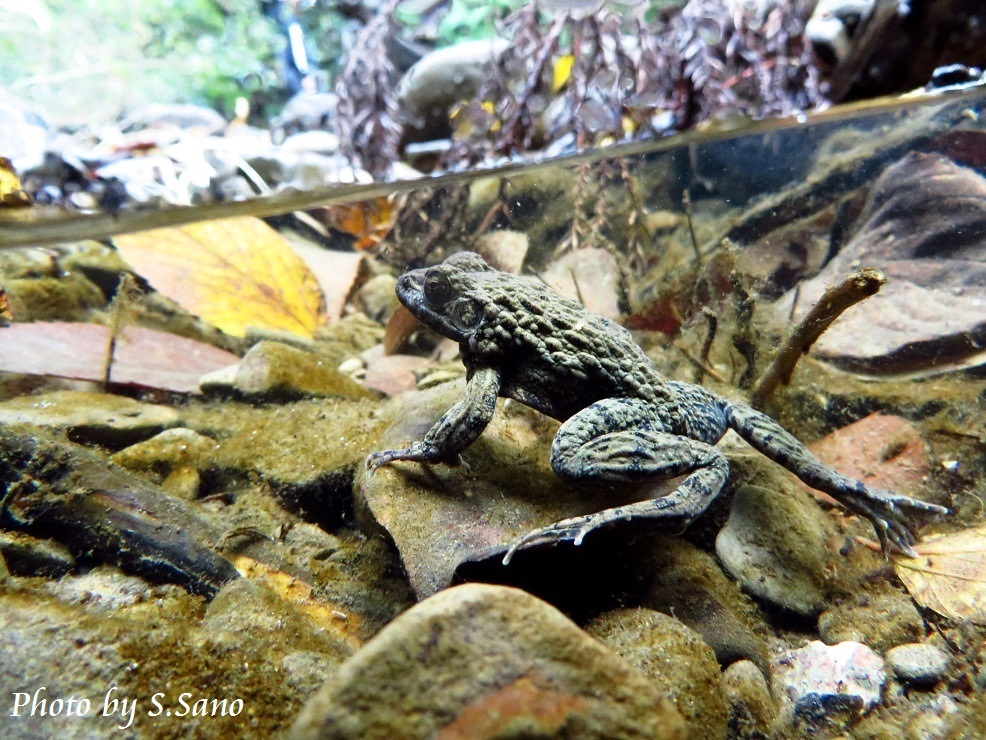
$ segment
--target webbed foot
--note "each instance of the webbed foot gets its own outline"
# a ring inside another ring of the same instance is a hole
[[[373,475],[376,470],[381,467],[397,461],[408,461],[426,464],[433,464],[444,463],[452,467],[463,465],[469,472],[469,467],[457,452],[450,457],[441,453],[432,445],[422,442],[416,442],[408,447],[397,450],[387,450],[375,452],[367,456],[364,463],[368,476]]]
[[[839,500],[854,512],[870,520],[875,529],[885,556],[896,550],[910,557],[918,557],[912,547],[917,541],[915,530],[921,524],[932,518],[951,513],[947,508],[917,500],[888,491],[866,487],[850,496],[844,496]]]
[[[549,544],[567,541],[571,541],[577,546],[581,544],[586,534],[600,526],[612,520],[608,517],[602,517],[596,514],[562,520],[551,525],[533,530],[514,542],[503,557],[502,564],[508,566],[514,555],[519,549],[537,544]]]

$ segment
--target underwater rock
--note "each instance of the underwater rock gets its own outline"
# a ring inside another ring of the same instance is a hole
[[[525,262],[530,243],[529,236],[524,232],[505,229],[499,229],[482,234],[476,239],[473,248],[485,261],[496,269],[513,274],[520,274]]]
[[[364,473],[356,480],[357,512],[365,529],[377,532],[381,526],[394,540],[415,592],[422,599],[449,585],[456,568],[468,561],[502,557],[508,546],[531,530],[567,518],[599,511],[626,501],[638,491],[564,486],[549,467],[549,448],[558,424],[521,404],[499,401],[492,421],[478,441],[461,455],[467,464],[457,467],[401,462],[379,468],[371,476]],[[422,437],[440,417],[465,395],[464,382],[456,381],[402,396],[393,408],[393,422],[373,449],[398,448]],[[523,550],[509,567],[523,569]],[[589,547],[591,537],[580,548]]]
[[[787,712],[793,712],[796,719],[799,713],[808,718],[815,713],[836,710],[841,712],[844,707],[852,707],[852,714],[858,716],[879,702],[882,687],[886,679],[883,660],[866,646],[850,641],[834,646],[828,646],[818,641],[813,641],[803,648],[786,651],[775,659],[774,692]]]
[[[215,543],[220,533],[183,501],[169,496],[145,481],[125,473],[85,448],[48,438],[34,430],[30,434],[13,427],[0,427],[0,480],[6,485],[5,525],[34,535],[53,538],[67,546],[72,555],[118,566],[126,572],[136,574],[155,582],[178,583],[193,593],[212,595],[226,582],[239,577],[233,566],[205,543]]]
[[[811,451],[823,462],[849,477],[864,481],[870,486],[911,495],[923,488],[930,475],[930,449],[914,425],[900,417],[876,413],[835,431],[810,445]],[[818,498],[834,503],[830,497],[802,486]]]
[[[0,403],[0,424],[24,424],[65,432],[71,440],[83,443],[99,444],[113,448],[124,446],[146,439],[178,423],[178,413],[169,407],[141,403],[129,398],[102,393],[63,390],[32,396],[19,397]]]
[[[608,646],[642,672],[672,700],[688,726],[688,737],[706,740],[725,737],[727,728],[727,709],[721,671],[712,650],[698,634],[671,616],[647,608],[632,608],[606,612],[585,626],[586,632]]]
[[[214,459],[215,473],[219,478],[230,481],[258,480],[276,497],[281,506],[303,518],[332,530],[352,519],[352,487],[355,471],[361,465],[368,449],[375,449],[380,432],[391,418],[366,401],[347,401],[340,399],[315,399],[274,406],[261,406],[227,401],[199,406],[190,406],[182,409],[182,425],[217,439],[219,443]]]
[[[889,279],[881,291],[844,314],[817,341],[811,352],[845,369],[876,375],[931,373],[986,363],[986,239],[986,178],[937,154],[912,153],[886,169],[873,186],[859,221],[862,225],[853,237],[816,277],[798,287],[794,318],[799,321],[827,287],[857,265],[880,269]],[[778,310],[785,316],[791,312],[792,297],[778,302]]]
[[[684,721],[660,689],[635,668],[583,632],[553,607],[518,589],[472,584],[446,590],[404,612],[342,666],[307,704],[291,730],[292,738],[402,737],[407,738],[502,738],[526,736],[556,737],[684,738],[686,733]]]
[[[395,396],[405,392],[416,390],[418,386],[415,373],[422,370],[430,365],[430,360],[416,355],[398,354],[383,355],[382,348],[377,352],[370,350],[364,354],[367,364],[363,385],[368,388],[385,394],[389,396]]]
[[[65,546],[51,539],[40,539],[17,531],[0,531],[0,554],[10,573],[17,576],[57,578],[74,570],[76,565],[74,558]]]
[[[229,599],[211,612],[228,614],[228,622],[211,615],[203,624],[204,601],[174,586],[149,586],[138,579],[100,568],[85,576],[64,578],[54,583],[12,578],[0,587],[0,691],[8,698],[3,725],[5,737],[96,738],[118,736],[144,737],[160,735],[163,717],[154,718],[153,696],[172,714],[166,718],[168,731],[182,736],[217,735],[229,737],[276,736],[284,732],[305,701],[285,666],[291,656],[303,653],[316,655],[323,675],[333,672],[353,650],[320,630],[287,602],[275,603],[252,591],[257,609],[267,608],[282,621],[260,630],[245,609],[240,613]],[[34,692],[39,687],[50,711],[54,699],[62,700],[62,712],[30,715],[23,707],[18,717],[10,716],[14,692]],[[179,714],[182,693],[189,705],[202,698],[228,708],[215,714]],[[63,709],[68,697],[91,702],[86,717],[71,716]],[[116,709],[103,715],[104,699],[117,699]],[[119,705],[124,698],[137,704],[132,716]],[[228,709],[237,698],[242,706],[235,716]]]
[[[100,288],[80,273],[70,273],[60,277],[43,277],[6,280],[4,284],[12,311],[18,322],[26,322],[52,320],[75,321],[86,321],[95,310],[105,308],[108,302],[107,297]]]
[[[621,317],[620,302],[621,273],[614,257],[609,251],[598,248],[586,248],[570,252],[558,260],[551,263],[539,276],[551,288],[559,294],[583,305],[590,311],[611,319]]]
[[[862,643],[874,650],[883,653],[897,645],[915,641],[924,635],[925,627],[924,622],[910,597],[893,586],[873,584],[863,592],[855,594],[844,602],[825,610],[819,617],[818,627],[821,640],[830,645],[850,641]]]
[[[202,471],[212,466],[214,456],[218,446],[216,441],[187,428],[173,428],[164,431],[152,438],[123,449],[110,457],[111,461],[158,484],[171,495],[187,500],[198,499]]]
[[[792,490],[777,491],[750,485],[744,485],[737,489],[728,521],[716,539],[716,552],[726,568],[740,583],[743,588],[757,597],[801,615],[812,617],[822,610],[825,603],[828,576],[834,555],[827,543],[834,539],[835,529],[831,520],[806,494]]]
[[[87,573],[54,581],[47,585],[47,591],[63,602],[84,605],[88,611],[100,611],[106,613],[112,613],[124,607],[129,607],[146,601],[154,596],[154,587],[143,579],[121,573],[111,566],[100,566]]]
[[[201,384],[203,392],[212,393],[231,391],[250,400],[276,402],[283,402],[305,397],[338,397],[350,400],[376,397],[376,394],[339,372],[327,357],[274,341],[261,341],[250,349],[238,365],[234,374],[227,371],[218,371],[203,378]]]
[[[147,477],[160,484],[177,468],[188,467],[199,469],[207,467],[211,464],[218,445],[216,440],[184,427],[179,427],[166,430],[149,439],[121,450],[110,457],[111,461],[130,471]]]
[[[397,280],[392,274],[379,274],[366,281],[358,290],[355,297],[355,304],[367,317],[382,324],[386,324],[390,317],[400,304],[395,292]]]
[[[723,673],[722,679],[729,708],[728,724],[730,737],[749,738],[769,736],[769,732],[777,713],[777,704],[761,671],[755,664],[747,660],[741,660],[729,666]]]
[[[922,686],[930,686],[940,681],[946,676],[951,663],[950,656],[934,645],[922,643],[911,643],[897,646],[887,652],[885,657],[888,665],[898,679],[907,683]]]
[[[245,577],[225,585],[207,607],[200,626],[205,630],[218,633],[237,634],[263,641],[274,633],[283,649],[297,649],[316,650],[324,659],[330,656],[335,659],[325,665],[326,671],[353,655],[361,643],[351,632],[348,625],[340,619],[331,624],[307,614],[303,607],[263,583]]]
[[[646,568],[651,580],[644,593],[643,603],[647,606],[674,617],[698,633],[713,650],[720,665],[724,667],[738,660],[749,660],[756,664],[766,677],[769,673],[768,648],[759,635],[769,630],[757,609],[735,583],[724,574],[712,556],[680,538],[655,533],[651,538]]]
[[[58,261],[58,266],[64,273],[79,272],[101,289],[108,299],[112,299],[116,292],[122,275],[132,270],[117,251],[95,240],[91,240],[72,245]]]

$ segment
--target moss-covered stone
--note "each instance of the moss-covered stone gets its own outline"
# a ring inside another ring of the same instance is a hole
[[[661,690],[634,667],[591,638],[551,606],[522,591],[503,587],[473,584],[445,590],[401,615],[347,662],[308,703],[292,729],[293,738],[401,737],[406,738],[467,738],[566,737],[683,738],[686,730],[680,715]]]
[[[698,634],[674,618],[650,609],[637,608],[609,611],[586,625],[586,632],[606,644],[632,665],[639,669],[670,697],[688,725],[688,737],[698,740],[712,740],[726,737],[728,713],[721,673],[714,653]]]
[[[11,311],[17,321],[42,321],[46,320],[79,321],[87,320],[93,311],[103,308],[107,305],[107,298],[100,288],[79,273],[70,273],[60,277],[45,277],[30,279],[18,279],[6,281],[4,286],[8,294]]]

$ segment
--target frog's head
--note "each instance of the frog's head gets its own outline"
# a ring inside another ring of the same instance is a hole
[[[399,300],[420,321],[444,336],[459,342],[467,342],[483,321],[485,307],[488,303],[485,288],[486,280],[497,273],[478,255],[471,252],[463,252],[451,256],[438,265],[406,272],[398,279],[396,291]]]

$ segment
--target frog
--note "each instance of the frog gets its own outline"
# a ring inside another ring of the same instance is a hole
[[[706,510],[728,482],[729,462],[717,444],[730,428],[757,451],[790,471],[809,487],[828,494],[842,506],[872,522],[885,557],[895,550],[913,557],[918,524],[949,513],[947,508],[874,487],[846,476],[818,460],[807,447],[771,417],[747,405],[724,398],[696,384],[664,378],[625,327],[555,293],[542,280],[499,271],[474,252],[458,252],[433,266],[410,270],[399,277],[396,287],[397,299],[423,324],[457,343],[466,372],[465,396],[442,416],[422,438],[403,448],[372,452],[364,461],[368,474],[398,461],[455,465],[492,420],[498,398],[512,399],[561,422],[550,449],[550,465],[557,477],[567,484],[605,483],[615,485],[682,478],[670,493],[560,521],[531,531],[508,547],[501,562],[507,565],[519,550],[569,541],[578,546],[590,532],[622,522],[642,522],[651,527],[681,532]]]

